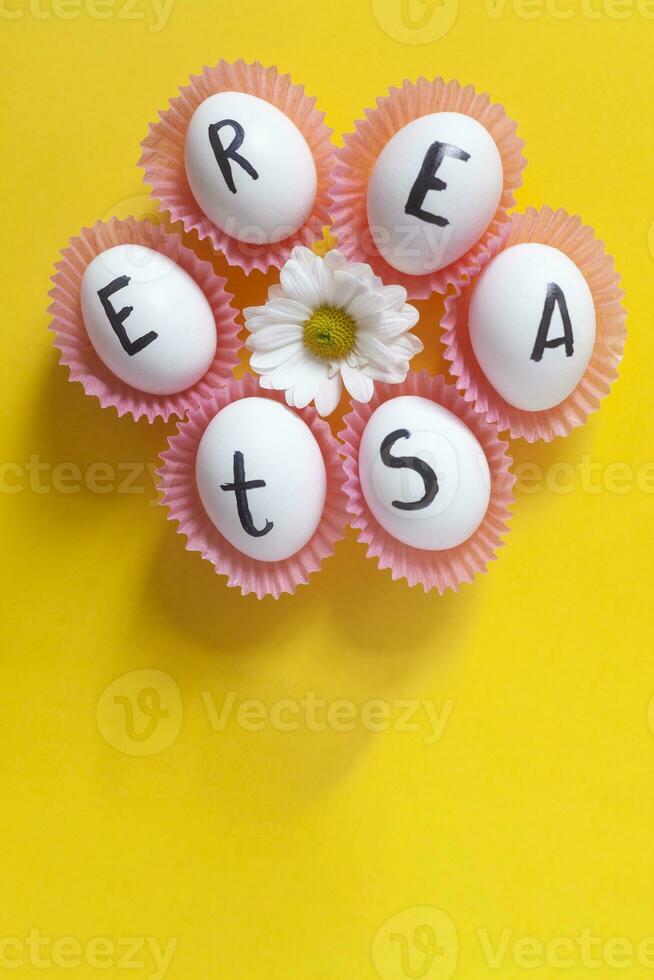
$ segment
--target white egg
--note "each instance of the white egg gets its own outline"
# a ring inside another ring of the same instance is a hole
[[[510,405],[526,411],[543,411],[558,405],[575,389],[589,363],[595,342],[596,317],[592,293],[582,273],[567,255],[551,246],[535,243],[511,246],[496,256],[485,268],[473,289],[468,314],[471,343],[478,363],[491,384]]]
[[[456,415],[430,399],[416,396],[399,396],[380,405],[370,417],[362,436],[359,458],[359,472],[362,490],[368,505],[379,524],[392,536],[411,547],[423,550],[442,550],[455,547],[469,538],[483,521],[490,500],[491,480],[487,459],[476,437]]]
[[[140,391],[160,395],[174,394],[190,387],[204,376],[214,360],[217,344],[216,325],[212,310],[203,292],[193,278],[175,262],[161,253],[140,245],[122,244],[100,253],[89,263],[82,277],[81,300],[83,318],[90,341],[101,360],[120,379]]]
[[[266,398],[248,397],[232,403],[221,410],[209,424],[201,439],[196,460],[196,481],[201,500],[213,524],[234,547],[247,556],[262,561],[281,561],[299,552],[316,531],[323,512],[326,493],[326,470],[321,450],[310,429],[298,415],[286,406]]]
[[[302,133],[282,110],[262,99],[242,92],[222,92],[209,97],[195,110],[188,127],[185,142],[185,167],[192,193],[202,211],[226,234],[241,241],[259,244],[278,242],[292,235],[305,223],[313,208],[317,187],[317,176],[314,158]]]
[[[473,118],[460,113],[444,112],[422,116],[402,128],[386,145],[376,161],[368,186],[367,205],[368,222],[374,242],[380,253],[393,268],[412,275],[424,275],[446,267],[464,255],[486,231],[498,208],[503,188],[503,168],[498,148],[488,131]]]

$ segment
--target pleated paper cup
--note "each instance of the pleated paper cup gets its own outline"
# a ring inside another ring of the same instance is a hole
[[[209,239],[214,248],[223,253],[230,265],[239,267],[247,273],[254,269],[265,271],[282,266],[296,245],[309,245],[322,239],[324,226],[329,224],[329,189],[333,164],[333,147],[330,139],[332,131],[324,124],[324,114],[315,108],[316,99],[306,95],[303,86],[293,83],[289,74],[280,74],[276,67],[264,67],[259,63],[247,64],[242,60],[232,63],[222,60],[214,67],[205,67],[200,75],[192,76],[189,84],[181,88],[179,96],[171,99],[167,109],[159,113],[159,121],[150,125],[148,135],[143,142],[140,162],[153,196],[173,221],[181,221],[186,232],[194,230],[201,239]],[[186,134],[193,112],[209,97],[220,92],[240,92],[255,96],[272,104],[291,120],[306,140],[313,157],[317,174],[317,191],[311,213],[296,233],[278,242],[267,244],[242,242],[223,231],[202,211],[192,193],[186,173],[184,151]]]
[[[450,285],[458,285],[478,273],[490,256],[508,234],[508,211],[515,203],[514,192],[520,185],[526,161],[522,155],[523,142],[516,134],[516,123],[509,118],[502,106],[491,102],[488,95],[477,93],[471,85],[463,86],[457,81],[445,82],[441,77],[430,81],[421,77],[415,84],[405,80],[400,88],[391,88],[388,95],[377,99],[376,108],[365,110],[365,118],[356,122],[354,132],[345,136],[343,147],[337,151],[331,194],[332,230],[340,248],[350,260],[368,263],[385,283],[404,285],[410,298],[418,299],[427,298],[434,292],[444,294]],[[503,188],[496,212],[482,236],[464,255],[446,267],[423,275],[411,275],[397,270],[387,263],[376,247],[368,221],[367,196],[370,177],[379,155],[390,140],[409,123],[423,116],[441,112],[460,113],[471,117],[481,124],[493,138],[501,157],[503,173]]]
[[[489,561],[494,559],[508,528],[515,479],[510,470],[511,462],[507,444],[500,439],[495,427],[483,420],[457,393],[453,385],[447,385],[441,377],[433,377],[424,371],[410,374],[403,385],[378,384],[369,404],[353,403],[353,410],[344,418],[345,428],[339,435],[342,441],[346,479],[344,486],[352,526],[359,530],[359,540],[366,546],[368,557],[376,559],[380,569],[390,569],[393,580],[406,579],[410,586],[421,585],[425,592],[436,590],[442,595],[448,588],[456,591],[463,582],[472,582],[477,573],[484,572]],[[374,411],[385,402],[406,395],[420,396],[436,402],[457,416],[472,432],[481,445],[489,465],[491,480],[491,491],[489,505],[480,526],[465,542],[453,548],[441,550],[421,550],[401,542],[386,531],[373,514],[363,494],[359,473],[359,453],[363,432]]]
[[[216,275],[210,263],[198,259],[192,250],[184,246],[179,236],[166,232],[157,224],[132,218],[121,220],[115,218],[106,223],[99,222],[72,238],[57,264],[49,311],[52,315],[51,329],[55,332],[54,345],[61,351],[59,362],[68,367],[70,380],[80,382],[88,395],[97,397],[102,407],[114,407],[119,416],[130,415],[136,420],[144,416],[151,422],[158,417],[166,421],[172,416],[182,417],[203,398],[229,381],[238,362],[241,345],[236,311],[232,304],[233,296],[226,288],[226,280]],[[196,384],[181,392],[170,395],[157,395],[141,391],[120,380],[101,360],[90,341],[83,319],[81,303],[81,283],[86,268],[97,255],[115,246],[125,244],[141,245],[161,253],[174,261],[195,280],[211,307],[217,330],[217,347],[215,357],[208,371]]]
[[[578,216],[572,216],[562,209],[555,211],[547,207],[538,211],[530,207],[524,214],[512,214],[509,236],[504,243],[495,247],[493,254],[517,244],[540,243],[559,249],[573,261],[584,277],[591,291],[596,313],[596,332],[594,348],[586,371],[572,393],[559,404],[548,410],[530,412],[511,406],[492,386],[480,368],[473,351],[468,329],[468,310],[475,282],[460,285],[446,300],[444,317],[441,322],[446,359],[451,362],[451,372],[465,400],[488,421],[515,438],[522,438],[529,442],[541,440],[548,442],[567,435],[575,428],[584,424],[590,414],[595,411],[617,377],[626,338],[626,313],[621,301],[623,295],[613,261],[591,227],[584,225]]]
[[[239,588],[243,595],[254,594],[260,599],[267,595],[278,599],[283,593],[293,594],[299,585],[308,583],[310,575],[320,569],[325,558],[333,553],[335,543],[343,537],[347,520],[344,495],[342,491],[343,473],[338,444],[329,427],[312,408],[292,409],[308,426],[321,450],[327,474],[327,490],[324,508],[318,527],[307,544],[291,557],[280,561],[259,561],[243,554],[227,541],[210,520],[200,498],[196,482],[196,459],[201,439],[208,425],[220,410],[234,402],[247,397],[264,398],[285,405],[283,393],[263,390],[253,376],[249,374],[214,393],[212,397],[202,402],[178,428],[177,433],[170,438],[167,451],[162,454],[163,466],[159,472],[163,503],[168,509],[168,518],[178,523],[177,531],[187,537],[187,550],[197,551],[213,564],[217,573],[226,577],[228,586]]]

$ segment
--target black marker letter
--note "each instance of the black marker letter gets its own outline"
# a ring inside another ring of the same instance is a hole
[[[386,436],[381,445],[380,452],[382,460],[386,466],[397,469],[408,468],[418,473],[424,482],[425,490],[423,497],[415,502],[392,501],[392,506],[400,510],[411,511],[424,509],[432,503],[439,491],[438,479],[432,468],[422,460],[416,457],[395,457],[391,455],[391,450],[396,441],[401,438],[409,438],[411,434],[407,429],[399,429]]]
[[[258,179],[259,175],[250,162],[237,152],[238,148],[242,145],[245,135],[244,128],[234,120],[226,119],[208,126],[209,139],[217,162],[223,177],[230,191],[235,194],[237,191],[231,170],[230,159],[239,164],[254,180]],[[234,136],[229,146],[225,149],[222,144],[219,134],[220,129],[225,126],[230,126],[234,131]]]
[[[130,277],[124,275],[117,278],[97,292],[99,298],[109,321],[121,344],[124,351],[130,356],[138,353],[154,341],[158,336],[157,332],[151,331],[132,342],[128,336],[123,324],[134,309],[130,306],[124,307],[117,312],[109,300],[110,295],[129,285]]]
[[[254,524],[248,503],[247,494],[248,490],[266,487],[265,481],[261,480],[246,481],[245,474],[244,454],[237,450],[234,454],[234,483],[221,485],[221,490],[235,493],[239,518],[242,526],[246,533],[254,537],[262,537],[269,533],[275,525],[267,519],[264,529],[257,529]]]
[[[545,302],[537,336],[531,356],[532,360],[538,362],[542,359],[545,348],[556,348],[565,343],[566,357],[572,357],[574,350],[573,331],[564,293],[556,283],[548,283]],[[552,340],[547,340],[555,305],[558,304],[564,328],[564,336]]]
[[[467,163],[470,158],[470,154],[455,146],[447,143],[435,142],[429,147],[422,165],[408,198],[405,208],[405,213],[416,217],[427,222],[443,227],[449,224],[448,220],[441,216],[435,215],[422,209],[425,198],[428,192],[432,190],[443,190],[447,187],[447,183],[435,176],[446,155]]]

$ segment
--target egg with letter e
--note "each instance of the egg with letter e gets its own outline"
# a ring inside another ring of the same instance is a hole
[[[382,257],[396,270],[415,276],[425,275],[444,268],[463,256],[483,235],[495,215],[501,200],[503,185],[503,168],[500,153],[490,133],[475,119],[462,113],[442,112],[419,117],[400,129],[383,148],[374,166],[368,186],[367,201],[368,222],[373,240]]]
[[[95,351],[109,370],[124,382],[143,392],[159,395],[171,395],[185,390],[199,381],[212,365],[217,349],[216,323],[208,300],[194,279],[167,255],[138,244],[121,244],[106,250],[95,256],[85,269],[81,284],[81,308],[86,331]]]
[[[361,488],[367,504],[378,523],[392,536],[407,545],[420,550],[443,550],[456,547],[471,537],[483,521],[490,502],[491,488],[490,468],[484,452],[475,435],[456,415],[436,402],[421,396],[408,395],[393,398],[381,404],[372,414],[362,435],[359,453],[359,472]]]
[[[312,212],[317,192],[317,172],[311,149],[301,132],[288,116],[271,103],[247,93],[230,91],[212,95],[200,104],[191,118],[185,138],[185,169],[193,196],[204,214],[227,235],[241,241],[256,244],[275,243],[293,235],[306,221]]]
[[[200,441],[196,459],[196,482],[201,501],[212,523],[229,543],[240,552],[256,560],[270,562],[281,561],[297,553],[310,541],[319,525],[325,504],[327,484],[326,468],[320,447],[310,429],[301,417],[285,405],[267,398],[246,397],[229,404],[218,412],[208,425]]]
[[[468,313],[470,341],[479,366],[495,390],[513,407],[532,412],[548,410],[559,404],[574,391],[590,362],[596,338],[596,314],[592,293],[581,271],[565,253],[551,246],[539,243],[522,243],[507,248],[490,261],[472,288]]]

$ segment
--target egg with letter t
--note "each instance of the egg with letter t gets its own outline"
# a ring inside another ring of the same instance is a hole
[[[284,404],[284,394],[261,389],[257,379],[248,373],[197,404],[169,442],[161,475],[162,501],[188,540],[188,546],[213,564],[217,573],[227,576],[229,586],[238,586],[243,594],[278,597],[283,593],[293,593],[332,554],[336,541],[343,537],[346,520],[345,499],[342,489],[343,470],[337,442],[330,429],[313,408],[293,409]]]
[[[196,462],[196,478],[199,495],[212,522],[224,537],[240,552],[258,561],[281,561],[299,552],[312,537],[321,519],[326,497],[326,469],[320,449],[310,429],[296,413],[278,402],[262,398],[250,397],[233,402],[222,409],[209,424],[199,444]]]

